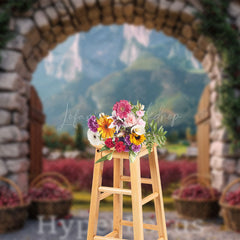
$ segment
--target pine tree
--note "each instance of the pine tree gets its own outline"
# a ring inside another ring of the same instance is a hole
[[[81,151],[84,151],[86,146],[85,147],[83,132],[83,128],[81,124],[79,122],[76,127],[75,134],[75,144],[77,149]]]

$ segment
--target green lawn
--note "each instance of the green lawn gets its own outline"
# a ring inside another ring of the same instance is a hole
[[[174,153],[175,153],[179,156],[181,156],[181,155],[186,153],[187,151],[187,146],[182,144],[166,144],[166,146],[165,146],[169,152]]]

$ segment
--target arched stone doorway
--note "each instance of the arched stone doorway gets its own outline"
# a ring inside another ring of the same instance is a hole
[[[213,185],[220,189],[226,182],[226,176],[235,172],[224,170],[224,163],[228,161],[236,165],[236,159],[227,155],[229,147],[226,131],[221,127],[221,115],[216,109],[217,93],[215,89],[222,78],[222,72],[220,66],[221,60],[214,46],[203,36],[198,33],[197,28],[200,23],[193,13],[202,10],[199,0],[177,0],[173,1],[163,0],[98,0],[38,0],[30,10],[24,13],[15,13],[10,22],[10,27],[16,34],[15,38],[9,41],[5,48],[1,52],[2,60],[0,65],[0,155],[1,175],[6,175],[18,182],[22,189],[26,189],[28,185],[29,147],[29,103],[32,74],[35,70],[38,63],[58,44],[64,41],[69,36],[80,31],[88,31],[91,27],[101,24],[106,25],[127,23],[137,25],[143,25],[147,28],[162,31],[167,35],[177,39],[193,52],[194,56],[201,62],[211,81],[210,86],[210,109],[211,116],[210,121],[211,133],[209,137],[211,139],[210,150]],[[240,27],[237,18],[240,14],[240,5],[234,2],[229,9],[229,14],[233,22]]]

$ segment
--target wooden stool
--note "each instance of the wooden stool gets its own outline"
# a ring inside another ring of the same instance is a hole
[[[102,180],[103,166],[104,162],[97,163],[94,167],[90,208],[87,240],[105,240],[103,239],[113,240],[122,239],[122,226],[129,226],[133,227],[135,240],[144,240],[144,228],[158,231],[158,240],[167,240],[167,235],[164,210],[160,177],[156,145],[154,146],[150,155],[149,156],[149,163],[151,175],[151,178],[141,178],[140,167],[140,157],[148,154],[147,150],[144,146],[133,163],[130,162],[130,177],[126,176],[123,176],[123,159],[129,159],[129,154],[126,152],[121,153],[115,152],[113,154],[114,167],[113,180],[113,187],[106,187],[102,186]],[[113,194],[113,231],[105,236],[96,236],[100,201]],[[157,225],[147,224],[143,224],[143,219],[142,206],[152,200],[154,201]],[[130,195],[132,199],[133,222],[124,220],[122,219],[123,211],[123,195]],[[152,184],[153,193],[142,199],[141,183],[148,184]],[[95,158],[95,162],[102,157],[109,153],[109,151],[99,152],[96,148]],[[123,189],[123,181],[131,182],[131,189]]]

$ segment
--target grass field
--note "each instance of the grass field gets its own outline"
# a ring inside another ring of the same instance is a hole
[[[181,154],[186,154],[187,150],[187,146],[182,144],[168,144],[165,146],[168,151],[168,152],[175,153],[179,156],[183,155]]]

